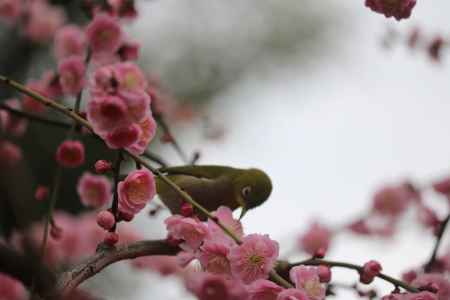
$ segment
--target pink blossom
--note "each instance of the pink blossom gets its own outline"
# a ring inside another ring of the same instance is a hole
[[[330,267],[322,265],[321,265],[319,266],[318,267],[318,274],[320,281],[320,282],[324,283],[328,283],[331,281],[332,273]]]
[[[296,266],[290,270],[290,277],[291,281],[295,283],[296,288],[303,290],[311,300],[321,300],[325,298],[326,290],[325,285],[321,283],[319,275],[319,271],[318,267]]]
[[[117,128],[109,132],[102,136],[106,143],[109,148],[114,149],[126,148],[134,144],[138,141],[139,137],[141,134],[141,130],[139,126],[135,124],[130,124],[130,125]]]
[[[166,227],[169,234],[171,237],[184,241],[179,245],[183,250],[190,251],[197,251],[209,233],[207,226],[198,220],[191,218],[186,218],[178,215],[174,215],[169,217],[165,221]]]
[[[413,293],[393,293],[382,297],[382,300],[438,300],[437,295],[430,292],[424,291],[423,292]]]
[[[0,168],[12,168],[16,166],[21,159],[22,161],[22,150],[16,145],[6,140],[0,140]]]
[[[198,297],[199,300],[236,300],[247,299],[248,295],[246,289],[238,282],[228,280],[222,276],[208,273],[199,272],[195,272],[190,274],[186,283],[187,288]]]
[[[27,293],[23,285],[17,280],[4,273],[0,273],[0,300],[23,300],[27,299]]]
[[[220,222],[239,238],[242,238],[244,235],[242,224],[239,220],[234,219],[231,209],[225,206],[220,206],[213,214]],[[208,218],[208,227],[211,233],[210,238],[208,238],[212,241],[230,245],[231,246],[236,243],[213,221]]]
[[[417,277],[411,284],[413,286],[418,288],[430,286],[432,284],[436,285],[438,289],[437,296],[437,300],[446,300],[450,299],[450,283],[449,279],[445,277],[445,275],[434,273],[428,274],[422,274]],[[423,300],[418,298],[417,300]],[[422,298],[425,299],[427,298]]]
[[[133,144],[127,147],[126,149],[132,153],[137,155],[141,155],[147,148],[151,140],[152,140],[156,133],[156,128],[157,126],[155,121],[152,116],[147,116],[143,121],[139,123],[139,126],[141,130],[137,141]]]
[[[75,95],[79,93],[83,88],[85,83],[84,76],[85,72],[85,68],[84,59],[79,56],[72,56],[62,60],[58,66],[59,78],[62,89],[64,93],[69,94]]]
[[[118,186],[119,202],[119,209],[120,211],[134,215],[144,208],[147,203],[152,200],[156,193],[156,189],[155,180],[153,175],[148,169],[142,168],[144,169],[136,170],[128,174],[124,181],[119,182]]]
[[[84,145],[80,141],[72,140],[67,140],[62,143],[59,146],[56,153],[56,159],[59,164],[64,167],[69,168],[74,168],[78,167],[84,163],[85,159],[85,154]]]
[[[136,10],[134,1],[122,0],[108,0],[108,2],[111,6],[114,14],[120,17],[125,18],[135,18],[137,15],[137,10]]]
[[[277,242],[270,239],[268,235],[253,234],[245,236],[242,240],[242,244],[231,248],[228,257],[230,261],[232,274],[237,278],[248,284],[258,279],[266,279],[270,271],[275,264],[279,253],[279,246]]]
[[[116,79],[113,65],[108,65],[106,66],[100,67],[96,69],[93,75],[91,87],[91,95],[100,96],[116,94],[119,84],[118,80]]]
[[[89,45],[91,49],[94,54],[111,53],[115,53],[121,45],[122,39],[122,31],[119,23],[116,18],[110,16],[105,14],[97,14],[93,20],[89,24],[86,29],[86,34]]]
[[[48,196],[49,194],[49,190],[47,186],[44,186],[40,185],[36,188],[34,196],[36,200],[40,201],[44,201]]]
[[[409,189],[407,189],[403,184],[398,186],[387,186],[381,189],[375,193],[373,200],[373,209],[380,214],[386,216],[397,217],[403,213],[406,209],[410,203],[412,195]]]
[[[36,42],[46,42],[52,38],[57,30],[57,29],[61,27],[65,20],[65,16],[63,10],[54,6],[50,6],[47,2],[43,1],[32,1],[28,6],[28,22],[26,23],[25,32],[28,37],[32,40]]]
[[[5,110],[0,110],[0,124],[3,131],[14,136],[20,137],[24,134],[28,126],[28,122],[26,118],[20,118],[16,116]],[[5,105],[16,110],[20,110],[20,103],[18,99],[9,99],[4,101]]]
[[[310,300],[306,294],[305,295],[304,291],[298,289],[290,288],[291,289],[286,289],[282,291],[278,294],[277,300]]]
[[[74,25],[66,25],[57,31],[55,35],[54,42],[54,47],[55,55],[57,59],[61,59],[66,58],[72,56],[84,56],[86,45],[86,39],[82,30],[78,26]]]
[[[43,88],[44,94],[53,99],[57,98],[63,95],[62,87],[61,86],[59,80],[59,75],[54,72],[56,71],[51,70],[47,70],[43,75],[41,81],[40,81]]]
[[[0,18],[2,19],[8,23],[13,23],[20,17],[22,10],[22,0],[3,0],[1,1],[0,2]]]
[[[98,134],[103,134],[107,132],[115,129],[119,127],[127,126],[130,122],[127,116],[127,107],[125,103],[121,98],[113,96],[107,96],[105,97],[96,97],[90,100],[87,107],[87,118],[94,128],[94,131]]]
[[[95,167],[94,165],[96,173],[101,174],[107,173],[108,172],[112,170],[112,166],[111,162],[104,160],[98,160],[97,162],[96,160]]]
[[[316,222],[314,222],[304,234],[300,236],[299,243],[300,248],[306,252],[311,255],[315,255],[318,250],[322,248],[326,252],[328,249],[331,241],[332,235],[332,231],[327,227]]]
[[[214,274],[231,275],[230,263],[227,257],[230,249],[228,245],[222,244],[220,243],[206,242],[202,247],[198,258],[204,270]]]
[[[92,207],[97,208],[104,206],[111,200],[111,183],[105,176],[95,175],[85,172],[80,178],[78,182],[77,189],[82,204],[88,207]]]
[[[130,92],[143,91],[147,88],[148,84],[146,79],[144,75],[140,69],[136,64],[129,62],[119,63],[114,65],[115,74],[120,86],[120,91],[125,92]]]
[[[450,196],[450,177],[446,177],[446,178],[439,180],[433,183],[433,189],[438,193],[442,194],[446,196]]]
[[[147,116],[151,115],[150,108],[150,103],[151,101],[149,96],[144,91],[138,91],[123,93],[124,92],[119,92],[127,106],[128,112],[128,117],[131,121],[136,122],[142,122]]]
[[[279,286],[271,281],[263,279],[260,279],[255,281],[248,287],[249,295],[250,296],[248,300],[276,300],[278,295],[278,294],[284,289]]]
[[[366,0],[365,5],[370,8],[374,11],[383,14],[388,18],[393,16],[397,20],[406,19],[404,18],[409,18],[413,9],[416,4],[416,0]]]

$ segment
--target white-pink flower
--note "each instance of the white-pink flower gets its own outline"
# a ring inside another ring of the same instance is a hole
[[[135,143],[125,149],[127,150],[134,154],[139,155],[140,155],[147,149],[148,145],[155,135],[157,126],[155,121],[152,116],[148,115],[143,121],[139,123],[139,126],[141,130],[138,139]]]
[[[156,189],[155,180],[153,175],[148,169],[142,168],[144,169],[136,170],[128,174],[124,181],[119,182],[118,186],[119,202],[119,210],[123,212],[128,214],[135,215],[145,207],[148,202],[152,200],[156,193]]]
[[[108,15],[104,14],[97,14],[93,20],[88,25],[86,29],[86,35],[89,45],[91,49],[94,54],[105,54],[115,53],[119,48],[121,44],[123,35],[121,27],[117,19]]]
[[[57,31],[55,35],[54,42],[54,47],[55,55],[57,59],[61,59],[66,58],[72,56],[83,56],[86,48],[86,39],[83,31],[78,26],[74,25],[66,25]]]
[[[90,207],[98,208],[104,206],[110,202],[112,196],[111,189],[111,184],[109,180],[105,177],[100,175],[95,175],[85,172],[80,178],[78,182],[77,189],[81,201],[83,205]]]
[[[82,90],[85,84],[84,75],[85,77],[85,69],[86,69],[83,58],[79,56],[72,56],[62,60],[58,67],[59,79],[62,89],[65,94],[76,95]]]
[[[233,276],[248,284],[258,279],[266,279],[270,271],[274,266],[279,253],[279,246],[277,242],[270,239],[268,235],[252,234],[242,238],[242,244],[232,247],[228,256],[231,265],[231,269]]]
[[[196,219],[183,217],[179,215],[175,215],[168,217],[165,221],[166,227],[169,234],[172,237],[179,240],[183,240],[180,246],[183,250],[193,252],[197,251],[202,244],[209,233],[207,226],[200,221]]]
[[[228,257],[227,258],[230,248],[228,245],[220,243],[209,242],[205,242],[201,247],[198,256],[198,258],[204,270],[216,274],[227,275],[231,275],[230,263]]]
[[[242,238],[244,235],[243,228],[241,222],[233,217],[231,209],[225,206],[220,206],[213,214],[219,221],[239,238]],[[208,219],[208,227],[211,232],[210,239],[211,241],[221,243],[225,243],[231,246],[236,243],[226,234],[224,232],[214,221]]]
[[[260,279],[255,281],[250,285],[248,286],[249,298],[248,300],[276,300],[279,294],[283,289],[283,288],[271,281],[263,279]]]
[[[324,300],[326,293],[326,289],[325,285],[320,282],[319,271],[318,267],[296,266],[290,270],[290,277],[291,281],[295,283],[296,288],[303,290],[311,300]]]

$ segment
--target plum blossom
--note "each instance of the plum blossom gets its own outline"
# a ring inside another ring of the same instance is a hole
[[[22,160],[23,155],[22,154],[22,150],[18,146],[11,142],[6,140],[0,140],[0,168],[11,168],[15,167],[18,163],[18,162]]]
[[[277,297],[276,300],[310,300],[304,291],[298,289],[290,288],[291,289],[286,289],[280,292]]]
[[[92,207],[97,208],[104,206],[110,202],[112,196],[111,189],[111,183],[106,177],[85,172],[80,178],[78,182],[77,189],[82,204],[88,207]]]
[[[179,215],[175,215],[168,217],[165,221],[166,227],[168,232],[171,237],[178,239],[183,241],[180,246],[183,250],[192,252],[197,251],[202,244],[209,233],[207,226],[198,220],[191,218],[186,218]]]
[[[299,243],[300,248],[306,252],[311,255],[315,255],[318,250],[322,249],[327,252],[331,241],[332,235],[332,231],[327,227],[316,222],[314,222],[304,234],[300,236]]]
[[[252,234],[245,236],[242,240],[242,244],[232,247],[228,256],[230,263],[233,276],[245,283],[248,284],[258,279],[266,279],[270,271],[275,264],[279,253],[279,244],[275,241],[270,239],[268,235]]]
[[[100,160],[96,161],[95,165],[94,165],[96,173],[99,174],[103,174],[108,172],[112,170],[112,166],[111,162],[104,160]]]
[[[410,284],[413,286],[418,288],[425,287],[429,286],[433,284],[437,286],[438,290],[437,294],[437,300],[443,300],[450,299],[450,283],[449,279],[445,277],[446,276],[441,274],[435,273],[428,274],[421,274]],[[417,300],[421,300],[419,297]]]
[[[393,186],[387,186],[381,189],[376,192],[373,198],[373,210],[381,215],[393,217],[397,217],[403,213],[407,208],[411,201],[414,194],[404,185],[398,185]]]
[[[239,220],[234,219],[231,209],[225,206],[220,206],[213,214],[218,220],[234,234],[239,238],[242,238],[244,235],[242,224]],[[213,221],[208,218],[208,227],[211,233],[210,238],[209,236],[210,241],[224,244],[228,244],[230,247],[236,243]]]
[[[150,200],[152,200],[156,193],[156,189],[155,180],[153,175],[148,169],[142,168],[144,169],[136,170],[128,174],[124,181],[119,182],[118,186],[119,202],[119,211],[127,213],[134,215],[143,209]]]
[[[62,60],[58,66],[59,78],[62,89],[64,93],[74,95],[78,94],[83,88],[85,83],[84,76],[85,72],[85,68],[84,59],[79,56],[72,56]]]
[[[137,142],[141,134],[141,129],[138,125],[134,124],[130,124],[130,125],[117,128],[113,130],[102,136],[108,147],[112,149],[117,149],[129,147]]]
[[[374,279],[377,275],[379,275],[382,270],[382,267],[379,262],[372,260],[363,265],[362,271],[360,273],[360,281],[365,284],[370,284]]]
[[[22,11],[22,1],[20,0],[4,0],[0,1],[0,19],[1,19],[8,23],[13,23],[19,18]]]
[[[326,290],[325,285],[321,283],[319,275],[319,271],[318,267],[296,266],[290,270],[290,277],[291,281],[295,283],[296,288],[300,289],[305,292],[309,299],[314,300],[321,300],[325,298]]]
[[[132,42],[130,41],[122,44],[118,51],[119,58],[123,61],[132,61],[137,60],[139,56],[140,44],[136,42]]]
[[[28,126],[28,122],[26,118],[19,118],[15,116],[9,112],[5,110],[0,110],[0,125],[3,131],[14,136],[18,137],[23,136]],[[14,98],[15,99],[9,99],[4,101],[5,105],[13,109],[20,110],[21,106],[19,100]]]
[[[365,5],[374,11],[383,14],[388,18],[393,17],[398,21],[402,19],[409,18],[413,9],[416,4],[416,0],[366,0]]]
[[[89,46],[94,54],[111,54],[117,51],[120,46],[122,41],[122,37],[123,33],[119,23],[117,19],[111,16],[104,14],[97,14],[94,18],[88,25],[85,32]]]
[[[83,56],[86,48],[86,39],[82,30],[78,26],[74,25],[66,25],[57,31],[55,35],[54,42],[54,49],[56,58],[60,60],[71,56]]]
[[[62,143],[59,146],[56,153],[56,161],[62,166],[68,168],[73,168],[78,167],[84,163],[85,157],[85,152],[84,145],[80,141],[72,140],[67,140]]]
[[[49,194],[49,190],[47,186],[40,185],[36,188],[34,196],[37,201],[43,201],[47,198]]]
[[[27,299],[27,293],[24,287],[20,282],[15,279],[4,273],[0,273],[0,300],[23,300]]]
[[[260,279],[253,282],[253,283],[248,286],[249,298],[248,300],[276,300],[278,296],[278,294],[284,289],[271,281],[263,279]]]
[[[127,116],[127,107],[125,103],[121,98],[113,96],[106,96],[104,97],[96,97],[90,100],[87,107],[87,117],[93,126],[94,130],[97,134],[103,134],[116,128],[129,125],[130,122]]]
[[[218,243],[210,242],[206,241],[202,247],[198,258],[204,270],[214,274],[231,275],[230,263],[227,256],[229,252],[230,248],[227,244]]]
[[[28,4],[28,20],[25,27],[25,34],[32,40],[36,42],[46,42],[52,38],[57,30],[61,27],[65,20],[65,16],[63,11],[59,8],[50,5],[45,1],[33,1]]]

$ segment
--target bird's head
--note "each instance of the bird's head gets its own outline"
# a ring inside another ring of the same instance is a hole
[[[242,210],[240,218],[242,218],[248,210],[256,207],[260,205],[266,201],[270,195],[272,190],[272,184],[270,179],[267,174],[262,171],[258,169],[249,169],[244,171],[235,178],[235,191],[237,200],[242,208]]]

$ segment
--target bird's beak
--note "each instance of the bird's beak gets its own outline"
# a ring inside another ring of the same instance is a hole
[[[238,198],[237,196],[237,201],[238,203],[241,208],[241,214],[239,218],[240,221],[243,218],[247,212],[246,204],[243,198],[239,196]]]
[[[240,220],[244,217],[248,210],[247,209],[244,205],[243,207],[242,205],[241,212],[239,219]]]

